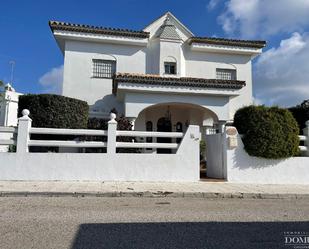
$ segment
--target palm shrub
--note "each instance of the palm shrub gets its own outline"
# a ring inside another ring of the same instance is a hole
[[[234,125],[237,129],[239,133],[243,135],[242,139],[244,144],[245,149],[249,155],[254,156],[272,159],[286,158],[298,155],[299,153],[299,137],[298,139],[299,131],[298,125],[292,114],[288,110],[277,107],[253,106],[252,105],[247,107],[242,108],[237,111],[234,117]]]

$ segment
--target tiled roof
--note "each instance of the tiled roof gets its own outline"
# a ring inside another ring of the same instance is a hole
[[[231,80],[206,79],[202,78],[180,77],[181,78],[169,77],[163,77],[159,75],[145,74],[116,73],[114,77],[114,82],[113,87],[114,92],[116,92],[118,87],[119,82],[123,83],[146,84],[152,85],[175,86],[184,86],[188,87],[207,88],[213,89],[217,88],[222,89],[240,89],[246,85],[245,81]]]
[[[252,40],[245,40],[227,39],[223,38],[205,37],[192,37],[189,39],[189,43],[190,45],[193,43],[201,43],[218,45],[237,46],[243,47],[258,48],[262,48],[266,46],[266,41]]]
[[[169,18],[166,18],[164,22],[161,26],[158,31],[157,37],[168,39],[179,40],[181,39],[178,33],[177,33],[175,25],[172,22]]]
[[[118,36],[133,37],[142,38],[146,38],[150,37],[148,32],[125,29],[111,28],[94,26],[78,24],[74,24],[65,22],[53,21],[49,21],[49,25],[52,31],[59,30],[78,32],[91,33],[98,34],[102,34]]]

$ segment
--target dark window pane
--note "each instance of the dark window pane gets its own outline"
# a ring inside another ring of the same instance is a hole
[[[176,63],[172,62],[165,62],[164,65],[165,70],[165,74],[176,74]]]
[[[116,71],[116,63],[115,61],[103,60],[97,59],[93,59],[93,74],[92,76],[96,78],[112,78],[112,77]]]

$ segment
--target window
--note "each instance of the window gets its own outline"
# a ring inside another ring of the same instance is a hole
[[[93,72],[92,76],[95,78],[112,78],[114,74],[116,71],[116,61],[108,60],[97,59],[93,59]]]
[[[232,69],[216,69],[216,78],[222,80],[236,80],[236,70]]]
[[[165,62],[164,65],[165,70],[165,74],[174,74],[175,76],[176,72],[176,63],[174,62]]]

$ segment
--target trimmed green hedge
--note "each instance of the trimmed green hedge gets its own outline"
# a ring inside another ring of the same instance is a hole
[[[32,119],[32,126],[35,127],[62,128],[70,128],[74,129],[83,128],[87,128],[88,116],[89,108],[88,104],[84,101],[63,96],[50,94],[27,94],[19,97],[18,110],[20,116],[23,109],[30,109],[30,115],[29,115]]]
[[[252,156],[262,157],[272,159],[286,158],[298,155],[299,153],[299,137],[298,139],[299,130],[298,125],[292,114],[288,110],[276,107],[254,106],[250,106],[239,109],[234,116],[234,126],[238,129],[239,134],[243,134],[243,141],[245,150]]]

